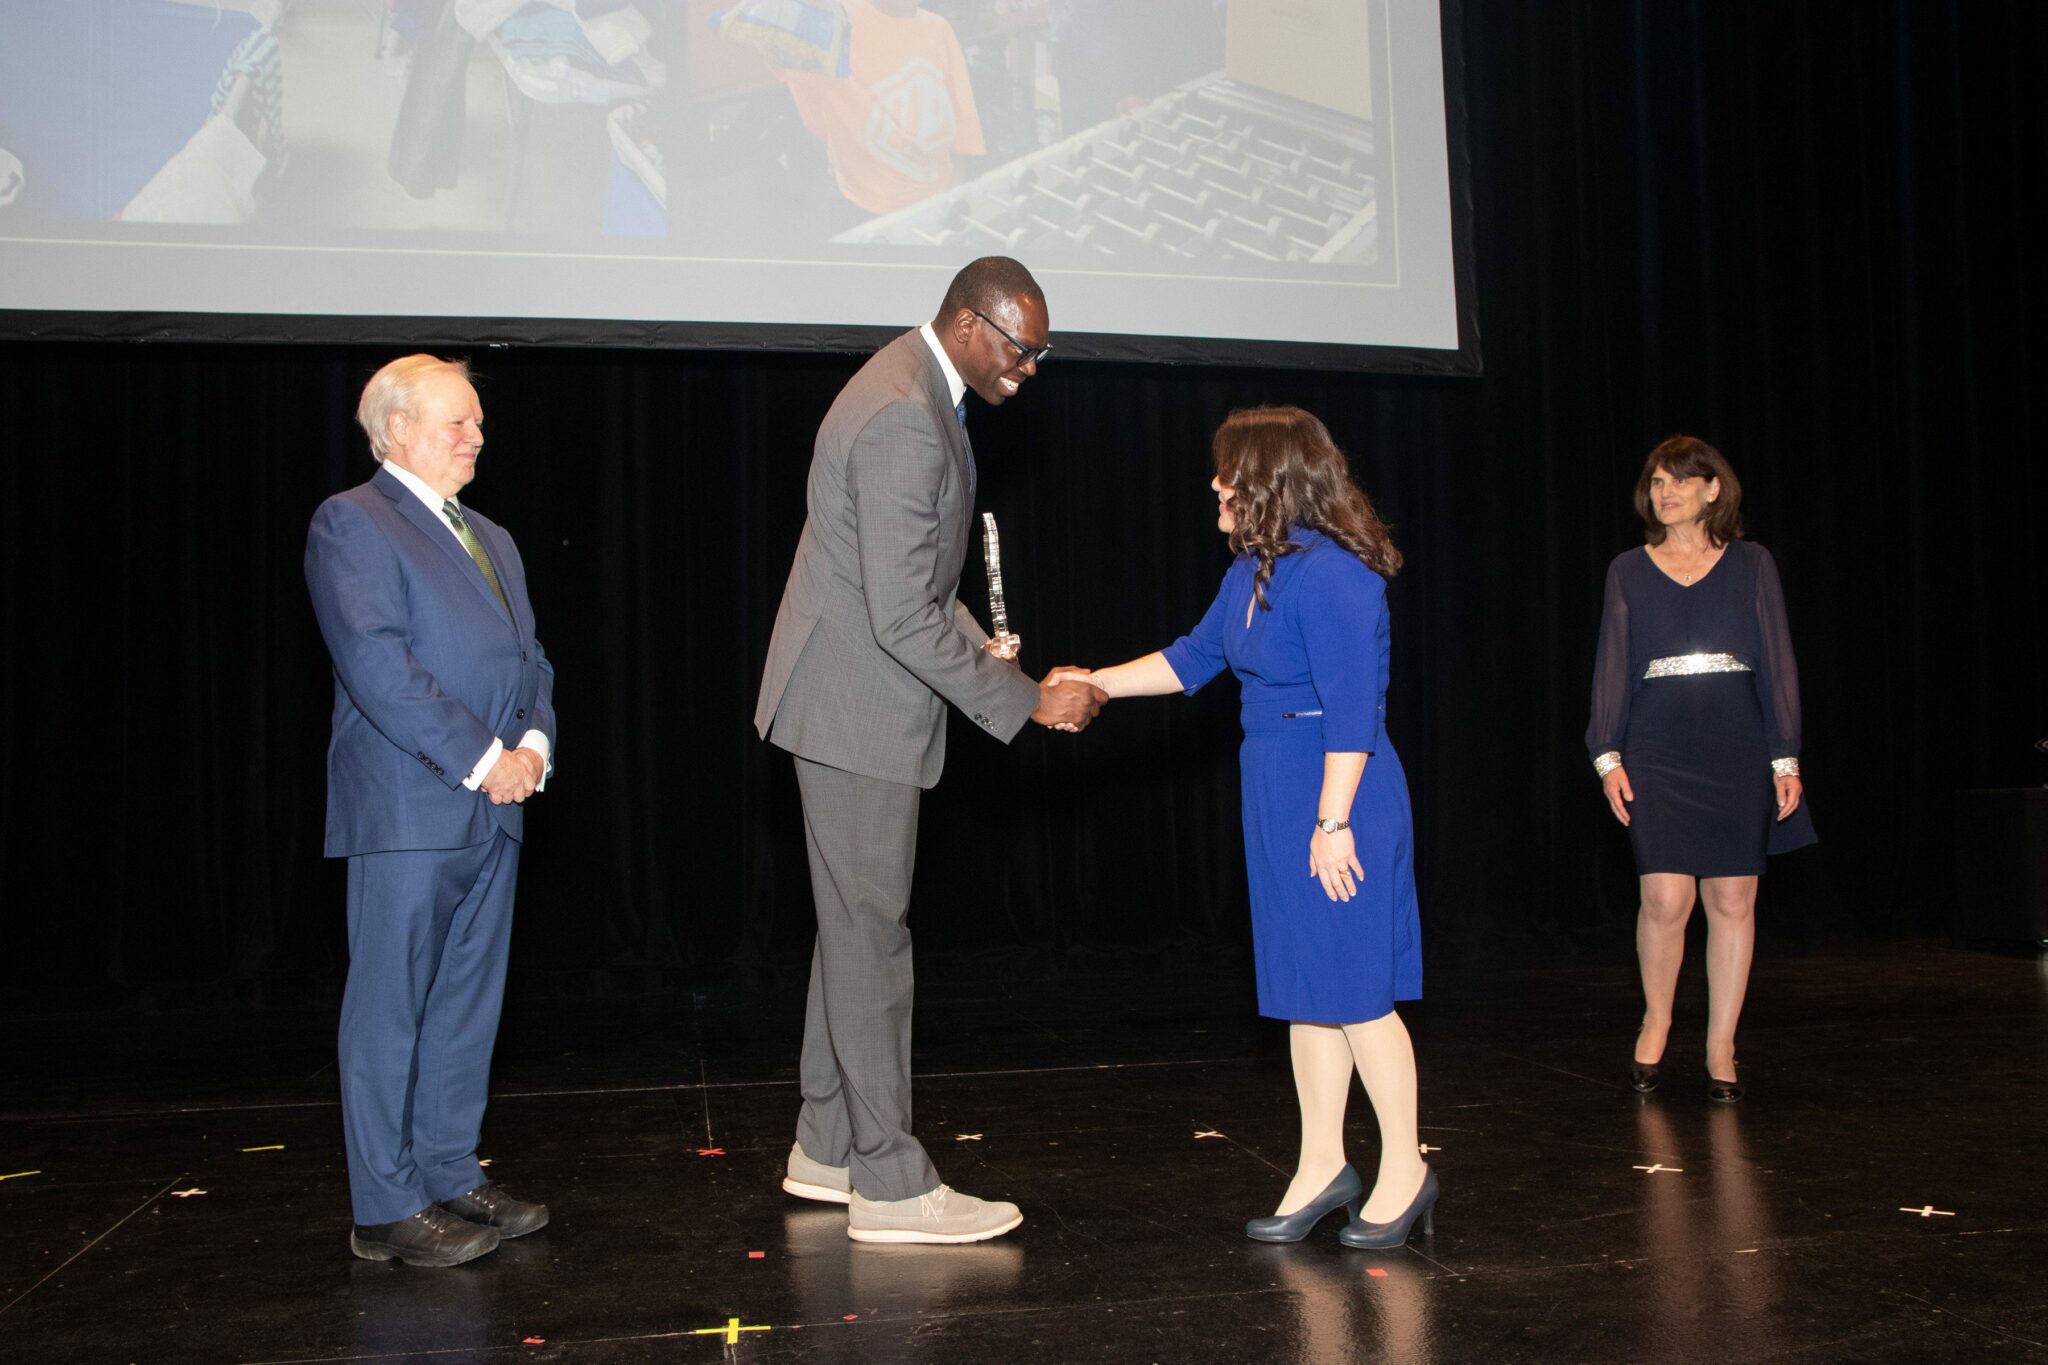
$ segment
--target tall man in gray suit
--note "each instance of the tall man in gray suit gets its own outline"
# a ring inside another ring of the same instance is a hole
[[[849,1237],[870,1242],[966,1243],[1006,1234],[1023,1220],[1015,1205],[961,1194],[943,1184],[911,1129],[910,1045],[913,978],[908,914],[921,792],[937,783],[943,766],[947,702],[1006,744],[1030,721],[1074,731],[1088,724],[1105,698],[1086,683],[1034,682],[998,653],[956,594],[974,524],[975,465],[965,423],[966,390],[997,406],[1018,392],[1050,349],[1045,296],[1026,268],[1006,257],[973,261],[955,277],[933,322],[900,336],[872,357],[843,389],[818,430],[808,482],[808,515],[776,620],[754,722],[762,736],[795,755],[818,921],[800,1071],[804,1102],[783,1188],[802,1197],[849,1205]]]

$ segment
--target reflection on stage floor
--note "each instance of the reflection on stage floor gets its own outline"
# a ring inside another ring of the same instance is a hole
[[[1282,1026],[1258,1020],[1235,968],[1023,981],[924,963],[918,1017],[918,1129],[950,1184],[1021,1204],[1027,1221],[1009,1238],[969,1247],[864,1247],[846,1239],[844,1210],[790,1199],[777,1188],[795,1114],[800,995],[670,992],[571,1000],[542,981],[515,980],[486,1133],[492,1176],[554,1208],[553,1225],[465,1268],[425,1271],[351,1259],[328,1016],[14,1020],[0,1139],[0,1340],[17,1360],[1106,1361],[1623,1361],[2048,1359],[2039,1133],[2048,1125],[2048,991],[2036,962],[1931,946],[1760,960],[1741,1044],[1747,1099],[1731,1108],[1705,1102],[1697,974],[1688,973],[1663,1090],[1643,1099],[1624,1084],[1635,1007],[1629,963],[1436,975],[1410,1017],[1421,1060],[1423,1139],[1444,1187],[1435,1234],[1388,1253],[1346,1251],[1332,1221],[1295,1247],[1245,1241],[1241,1220],[1270,1210],[1286,1183],[1297,1135]],[[1362,1094],[1353,1095],[1350,1155],[1369,1173],[1378,1141]]]

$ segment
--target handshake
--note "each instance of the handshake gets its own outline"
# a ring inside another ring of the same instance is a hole
[[[1093,720],[1109,697],[1108,692],[1091,682],[1091,670],[1075,666],[1061,666],[1050,671],[1039,684],[1041,700],[1029,719],[1049,728],[1077,734]]]
[[[1029,719],[1049,728],[1074,734],[1085,729],[1112,695],[1090,669],[1072,665],[1064,665],[1051,669],[1039,683],[1039,702]],[[1022,640],[1006,633],[990,640],[985,649],[994,656],[1014,663]],[[1106,670],[1105,676],[1126,674],[1128,667]],[[1120,694],[1131,695],[1130,687],[1119,688]]]

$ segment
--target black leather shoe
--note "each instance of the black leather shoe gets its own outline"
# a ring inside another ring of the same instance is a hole
[[[442,1202],[440,1207],[471,1223],[485,1225],[506,1239],[517,1238],[545,1227],[549,1220],[549,1209],[543,1204],[520,1200],[492,1182],[487,1181],[462,1195]]]
[[[460,1219],[436,1204],[398,1222],[376,1225],[354,1225],[349,1243],[356,1257],[372,1260],[397,1260],[412,1266],[443,1267],[458,1265],[494,1251],[501,1240],[497,1230]]]
[[[1661,1062],[1661,1057],[1656,1061],[1646,1063],[1635,1058],[1632,1054],[1629,1070],[1629,1083],[1632,1090],[1639,1094],[1648,1094],[1654,1092],[1660,1084],[1659,1069]],[[1641,1029],[1637,1035],[1639,1042]]]
[[[1714,1103],[1731,1104],[1739,1102],[1743,1096],[1743,1088],[1737,1081],[1715,1078],[1709,1070],[1707,1082],[1707,1098]]]

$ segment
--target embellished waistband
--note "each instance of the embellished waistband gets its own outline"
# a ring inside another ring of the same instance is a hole
[[[1650,661],[1643,676],[1645,680],[1667,677],[1721,673],[1753,672],[1751,666],[1733,654],[1725,653],[1695,653],[1657,658]]]

